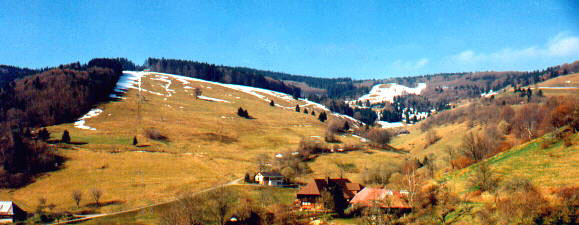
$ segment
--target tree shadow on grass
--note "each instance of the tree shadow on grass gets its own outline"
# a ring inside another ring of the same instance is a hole
[[[113,200],[109,201],[99,202],[99,204],[98,204],[95,202],[89,203],[84,206],[92,208],[97,208],[114,205],[121,205],[126,203],[126,201],[122,200]]]
[[[220,142],[226,144],[231,144],[236,142],[239,140],[235,137],[233,137],[221,134],[213,133],[203,133],[198,135],[204,140],[211,141],[211,142],[215,141]]]

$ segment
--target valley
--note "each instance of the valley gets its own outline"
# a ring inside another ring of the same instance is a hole
[[[53,217],[52,222],[80,220],[81,224],[152,224],[165,223],[187,198],[199,198],[202,204],[213,204],[209,198],[224,191],[237,198],[237,204],[251,204],[248,209],[270,213],[283,221],[309,219],[295,195],[314,179],[345,178],[350,182],[372,188],[405,191],[410,197],[403,200],[414,206],[413,213],[399,219],[403,222],[428,220],[445,208],[451,210],[441,218],[445,220],[478,223],[477,212],[488,210],[500,214],[502,209],[490,205],[503,191],[483,190],[472,183],[482,165],[488,166],[500,187],[513,180],[522,179],[531,183],[535,191],[546,199],[542,204],[556,204],[561,189],[574,187],[578,182],[579,140],[575,129],[577,106],[574,90],[578,73],[561,76],[532,85],[501,89],[475,98],[464,98],[438,109],[425,94],[432,83],[420,83],[415,89],[397,84],[376,84],[369,93],[353,100],[335,99],[321,103],[268,89],[145,70],[141,71],[123,71],[107,100],[100,102],[73,120],[46,126],[47,150],[64,158],[63,164],[53,171],[41,173],[25,186],[0,190],[0,198],[14,200],[23,210],[37,214],[29,219],[32,223],[45,220],[42,215]],[[253,176],[259,172],[272,171],[281,173],[288,184],[280,187],[253,184]],[[331,213],[315,220],[338,224],[360,223],[367,218],[364,214],[349,213],[346,217]],[[435,198],[455,198],[451,205],[419,205],[429,193]],[[365,111],[348,111],[344,114],[330,110],[346,106]],[[484,152],[471,155],[466,147],[469,143]],[[227,215],[233,217],[244,210],[232,207]],[[33,130],[32,140],[39,140],[41,130]],[[359,120],[375,119],[374,124],[365,124]],[[75,199],[75,193],[81,193],[82,198]]]

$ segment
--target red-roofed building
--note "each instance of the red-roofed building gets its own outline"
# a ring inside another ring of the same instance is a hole
[[[323,209],[323,202],[321,202],[321,196],[324,191],[327,191],[330,184],[335,184],[340,185],[342,189],[344,194],[344,198],[349,201],[364,187],[361,185],[356,183],[352,183],[349,179],[343,178],[336,178],[332,179],[328,178],[326,179],[316,179],[300,189],[297,194],[297,198],[301,209],[306,210],[319,209]]]
[[[408,204],[407,197],[408,193],[404,191],[397,191],[380,188],[374,188],[366,187],[354,196],[354,197],[350,202],[351,206],[364,207],[375,207],[395,209],[408,210],[412,207]]]

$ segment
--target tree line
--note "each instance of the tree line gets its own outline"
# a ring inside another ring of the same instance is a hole
[[[175,74],[223,83],[244,85],[272,90],[288,94],[297,98],[301,97],[301,92],[300,88],[266,76],[272,72],[243,68],[223,66],[186,60],[149,58],[146,63],[146,67],[150,68],[152,71]]]

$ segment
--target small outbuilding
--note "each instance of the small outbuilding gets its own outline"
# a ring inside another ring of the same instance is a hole
[[[16,221],[21,221],[26,219],[26,212],[24,211],[19,207],[11,201],[0,201],[0,223],[2,224],[13,223]]]

